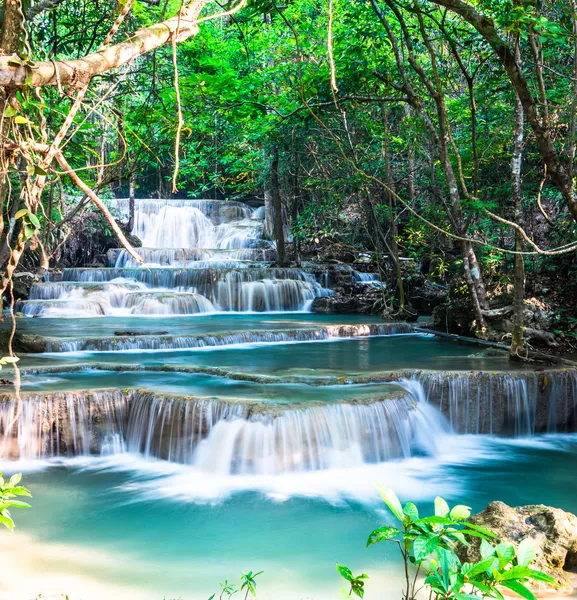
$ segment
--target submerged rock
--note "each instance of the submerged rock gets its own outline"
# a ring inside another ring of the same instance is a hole
[[[15,353],[41,353],[46,351],[46,340],[39,336],[26,334],[16,331],[12,343],[12,348]],[[0,352],[4,355],[8,353],[8,348],[11,331],[7,328],[0,330]]]
[[[556,584],[548,588],[565,593],[573,591],[573,586],[569,572],[577,567],[577,516],[559,509],[542,505],[530,505],[518,507],[511,507],[498,500],[489,504],[485,510],[471,517],[470,521],[493,532],[504,542],[513,543],[516,547],[524,539],[529,538],[533,540],[536,550],[536,557],[531,567],[555,577]],[[479,549],[480,541],[474,537],[471,547],[462,549],[461,559],[472,562],[480,559]],[[534,582],[534,588],[547,589],[546,583]]]

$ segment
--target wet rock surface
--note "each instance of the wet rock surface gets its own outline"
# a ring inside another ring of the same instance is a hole
[[[46,351],[46,340],[40,336],[21,333],[17,330],[12,341],[12,350],[16,353],[40,353]],[[4,356],[8,351],[9,343],[11,332],[8,328],[0,329],[0,351]]]
[[[577,516],[559,509],[543,505],[530,505],[518,507],[511,507],[501,502],[497,501],[489,504],[485,510],[471,517],[470,521],[493,532],[504,542],[513,543],[516,547],[523,540],[528,538],[533,540],[536,550],[536,557],[531,567],[555,577],[556,583],[553,589],[559,592],[567,593],[573,590],[570,574],[577,566]],[[470,547],[461,549],[461,559],[470,562],[479,560],[479,541],[475,538]],[[546,583],[534,582],[535,589],[546,589]]]

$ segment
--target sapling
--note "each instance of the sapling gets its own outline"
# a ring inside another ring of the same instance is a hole
[[[10,512],[10,508],[27,508],[31,507],[28,503],[13,499],[19,496],[26,496],[31,497],[31,494],[27,488],[19,485],[23,474],[16,474],[11,477],[9,481],[5,481],[0,472],[0,523],[13,532],[15,525]]]
[[[368,538],[367,547],[385,541],[397,543],[404,565],[405,587],[402,592],[402,600],[415,600],[419,591],[426,587],[432,600],[475,600],[479,598],[488,598],[503,600],[501,589],[505,588],[528,600],[536,600],[534,593],[525,585],[531,580],[554,583],[554,578],[530,567],[535,557],[535,549],[530,539],[522,540],[517,549],[512,544],[500,543],[493,533],[468,521],[472,509],[463,505],[457,505],[450,509],[446,501],[439,497],[434,501],[435,515],[420,518],[416,504],[409,502],[402,506],[392,489],[378,487],[381,497],[401,526],[396,527],[387,525],[375,529]],[[480,539],[479,553],[481,559],[474,563],[461,562],[458,553],[459,546],[470,546],[471,537]],[[362,598],[364,594],[364,583],[352,585],[352,574],[348,568],[337,565],[338,570],[345,579],[351,583],[351,592]],[[425,577],[421,584],[421,574]]]

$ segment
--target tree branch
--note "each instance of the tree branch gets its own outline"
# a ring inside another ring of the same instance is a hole
[[[14,61],[15,57],[6,56],[0,57],[0,86],[25,86],[38,87],[52,85],[79,85],[87,82],[95,75],[114,69],[166,44],[175,35],[178,42],[198,34],[199,15],[209,0],[192,0],[184,8],[180,17],[177,15],[165,21],[137,31],[133,36],[125,41],[78,59],[49,62],[39,62],[32,68],[25,65],[16,66],[8,63]],[[235,6],[236,11],[246,4],[246,0],[242,0]]]

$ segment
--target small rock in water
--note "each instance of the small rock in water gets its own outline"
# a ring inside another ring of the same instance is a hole
[[[161,335],[168,335],[169,332],[165,331],[156,332],[154,331],[144,331],[140,332],[124,331],[115,331],[113,335],[121,337],[136,336]]]
[[[517,547],[520,542],[527,538],[532,539],[536,550],[536,556],[531,568],[541,571],[555,578],[557,584],[549,585],[536,581],[531,581],[531,586],[537,589],[568,593],[573,591],[575,585],[570,572],[577,567],[577,516],[559,509],[542,505],[530,505],[518,507],[511,507],[501,502],[497,501],[489,504],[485,510],[471,517],[470,521],[474,524],[485,528],[497,535],[500,541],[511,543]],[[480,541],[475,537],[470,547],[460,549],[460,559],[469,562],[474,562],[480,559],[479,549]]]

